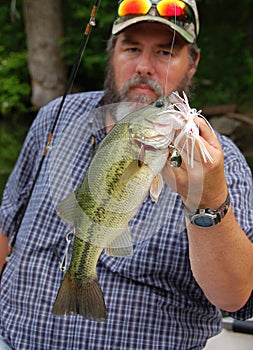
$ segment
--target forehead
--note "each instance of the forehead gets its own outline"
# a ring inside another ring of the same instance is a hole
[[[164,25],[156,23],[148,22],[144,22],[142,23],[138,23],[126,29],[121,33],[117,36],[122,40],[126,40],[126,39],[137,42],[141,42],[149,44],[151,40],[158,45],[162,44],[163,45],[170,45],[173,40],[175,40],[175,43],[180,46],[187,45],[186,41],[179,35],[170,28]]]

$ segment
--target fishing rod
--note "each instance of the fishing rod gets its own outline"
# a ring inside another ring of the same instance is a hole
[[[68,94],[71,90],[81,63],[82,57],[88,43],[92,28],[96,26],[96,21],[95,19],[97,11],[100,5],[101,0],[95,0],[94,4],[91,11],[89,20],[84,31],[82,40],[71,72],[67,83],[65,91],[63,95],[55,118],[51,129],[48,135],[45,147],[44,147],[41,159],[36,172],[31,188],[29,192],[23,208],[20,220],[19,220],[17,228],[15,232],[9,245],[8,253],[0,275],[0,281],[3,272],[8,262],[8,260],[11,254],[16,241],[17,236],[25,214],[27,208],[31,198],[34,188],[41,170],[43,163],[48,151],[52,148],[52,142],[54,131],[58,121],[66,98]]]

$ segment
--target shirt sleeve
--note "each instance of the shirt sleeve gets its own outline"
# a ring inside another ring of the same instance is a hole
[[[22,217],[22,212],[24,208],[35,178],[37,170],[39,166],[48,137],[56,120],[60,105],[62,102],[62,97],[59,97],[40,109],[37,116],[31,126],[15,166],[7,182],[3,195],[0,210],[0,225],[4,235],[11,237],[16,230]],[[64,107],[61,111],[60,120],[61,121],[59,129],[64,129],[72,119],[77,117],[97,107],[98,104],[103,95],[102,91],[91,92],[68,95],[65,101]]]
[[[22,216],[23,208],[24,208],[40,161],[43,153],[43,149],[46,143],[50,126],[52,112],[56,110],[56,107],[50,111],[49,105],[40,110],[29,130],[18,158],[16,163],[4,189],[0,211],[0,226],[2,229],[4,235],[11,238],[13,233],[15,232]],[[59,104],[54,102],[55,106]]]
[[[252,173],[244,157],[231,140],[222,136],[221,141],[223,147],[225,160],[225,170],[228,188],[230,194],[232,207],[238,222],[240,226],[248,237],[253,245],[253,188]],[[225,312],[230,316],[237,319],[244,320],[253,317],[253,292],[247,303],[241,309],[236,312]]]

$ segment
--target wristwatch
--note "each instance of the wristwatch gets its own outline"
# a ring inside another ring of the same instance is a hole
[[[204,209],[200,209],[200,208],[193,211],[188,210],[185,206],[185,211],[191,223],[196,226],[203,228],[209,228],[214,226],[221,222],[221,221],[224,217],[228,211],[230,204],[230,200],[229,193],[224,203],[216,210],[211,210],[210,208]]]

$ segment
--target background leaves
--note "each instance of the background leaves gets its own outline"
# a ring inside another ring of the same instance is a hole
[[[200,35],[197,43],[201,49],[201,59],[196,77],[195,93],[192,100],[192,105],[200,109],[207,105],[226,104],[236,104],[239,111],[247,111],[253,114],[253,29],[252,22],[253,4],[252,0],[241,0],[237,2],[229,2],[222,0],[198,0],[198,4],[200,15]],[[14,17],[10,10],[10,1],[0,0],[1,9],[0,14],[1,35],[0,40],[0,188],[0,194],[8,175],[14,164],[24,139],[27,129],[35,115],[36,111],[30,102],[31,90],[30,79],[27,61],[26,40],[24,26],[24,18],[22,8],[22,0],[16,0],[17,11]],[[117,0],[102,0],[96,17],[97,25],[93,30],[81,65],[75,82],[74,91],[84,91],[102,89],[104,78],[105,54],[106,42],[109,36],[114,17]],[[63,0],[62,6],[65,34],[61,44],[63,58],[69,73],[71,70],[87,23],[89,19],[93,3],[87,0]]]

